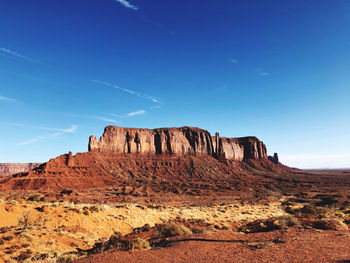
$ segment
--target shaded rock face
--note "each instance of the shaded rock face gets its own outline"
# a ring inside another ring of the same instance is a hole
[[[129,153],[154,154],[179,155],[208,156],[239,161],[247,159],[266,159],[267,157],[265,145],[260,140],[255,137],[231,138],[220,137],[218,133],[213,138],[208,131],[198,128],[189,127],[171,128],[147,129],[125,128],[114,126],[107,126],[99,142],[95,136],[90,136],[89,145],[89,151],[94,152]]]
[[[275,154],[272,156],[268,156],[268,160],[269,160],[274,163],[277,164],[279,164],[279,158],[277,153],[273,153]]]
[[[42,163],[0,163],[0,177],[14,174],[22,172],[26,172],[31,170],[39,166]]]

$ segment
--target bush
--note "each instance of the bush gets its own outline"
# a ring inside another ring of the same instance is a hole
[[[30,201],[39,202],[39,201],[43,202],[45,201],[45,197],[38,194],[33,195],[29,196],[28,200]]]
[[[89,207],[90,212],[99,212],[100,211],[100,207],[97,205],[93,205]]]
[[[136,237],[129,241],[128,240],[128,244],[129,250],[140,249],[138,250],[150,249],[150,245],[148,241],[138,237]]]
[[[257,220],[246,225],[240,228],[239,231],[245,232],[246,233],[267,232],[281,229],[297,225],[299,222],[297,218],[293,216],[288,215],[275,218],[271,218],[263,220]]]
[[[175,236],[187,235],[191,235],[192,233],[192,231],[182,224],[180,223],[172,222],[168,222],[168,223],[157,225],[156,226],[156,231],[158,234],[157,238],[165,238]]]
[[[61,191],[60,194],[61,195],[69,195],[74,191],[70,189],[65,189]]]
[[[204,233],[204,229],[200,228],[194,228],[191,230],[193,234],[200,234]]]
[[[108,239],[110,240],[95,243],[93,247],[91,249],[85,250],[84,250],[77,248],[78,252],[82,253],[93,254],[98,254],[103,252],[106,251],[118,250],[122,248],[128,249],[128,243],[126,246],[126,241],[123,241],[123,237],[121,233],[117,232],[116,232]]]
[[[279,221],[282,227],[291,227],[299,224],[299,220],[295,217],[293,216],[288,215],[280,217],[277,220]]]
[[[313,226],[318,229],[327,230],[348,230],[348,226],[340,220],[339,219],[331,218],[326,218],[324,219],[318,220],[313,223]]]
[[[291,207],[286,207],[285,210],[288,213],[293,214],[299,217],[314,218],[323,219],[321,218],[329,217],[329,218],[341,216],[344,214],[338,207],[334,206],[323,206],[325,207],[314,205],[316,204],[308,204],[301,207],[303,208],[294,209]]]
[[[14,259],[20,262],[22,262],[30,258],[31,258],[32,254],[32,251],[29,249],[25,250],[27,251],[21,251],[19,255],[16,257],[14,257]]]

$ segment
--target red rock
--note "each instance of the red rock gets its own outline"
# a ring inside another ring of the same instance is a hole
[[[199,128],[189,127],[171,128],[147,129],[125,128],[114,126],[108,126],[98,142],[95,136],[90,136],[89,147],[89,151],[96,152],[125,153],[160,154],[176,155],[211,156],[219,158],[241,161],[248,159],[266,159],[267,157],[265,145],[260,140],[255,137],[231,138],[219,137],[218,132],[213,138],[208,131]]]

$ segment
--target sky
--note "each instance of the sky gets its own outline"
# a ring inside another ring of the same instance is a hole
[[[196,126],[227,137],[256,136],[266,144],[269,154],[278,153],[282,163],[298,168],[349,168],[350,162],[350,0],[222,0],[218,1],[200,0],[49,0],[0,0],[0,162],[43,162],[69,151],[74,153],[87,151],[88,137],[93,134],[100,138],[106,125],[146,128]]]

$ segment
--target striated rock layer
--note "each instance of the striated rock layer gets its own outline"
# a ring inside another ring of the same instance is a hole
[[[107,126],[102,136],[98,142],[96,136],[90,136],[89,147],[89,152],[112,153],[126,153],[155,154],[178,155],[207,156],[211,156],[220,159],[225,159],[237,161],[241,161],[251,159],[267,159],[267,155],[266,148],[262,141],[255,137],[230,138],[220,137],[217,132],[213,138],[208,131],[198,128],[191,127],[169,128],[147,129],[125,128],[114,126]]]
[[[42,163],[0,163],[0,177],[15,174],[17,173],[29,171],[39,166]]]
[[[75,154],[73,156],[71,152],[52,159],[29,172],[15,174],[10,177],[5,177],[0,180],[0,191],[14,190],[83,189],[114,187],[121,197],[130,195],[157,196],[161,192],[190,195],[210,194],[213,189],[220,195],[224,190],[230,196],[238,191],[249,192],[248,185],[262,188],[261,180],[256,178],[256,174],[272,172],[278,174],[284,173],[288,169],[270,162],[267,158],[265,145],[255,137],[231,138],[220,137],[218,133],[212,137],[208,131],[191,127],[148,129],[124,128],[113,126],[107,126],[99,141],[92,135],[89,141],[89,152]],[[130,191],[127,186],[136,188]]]

